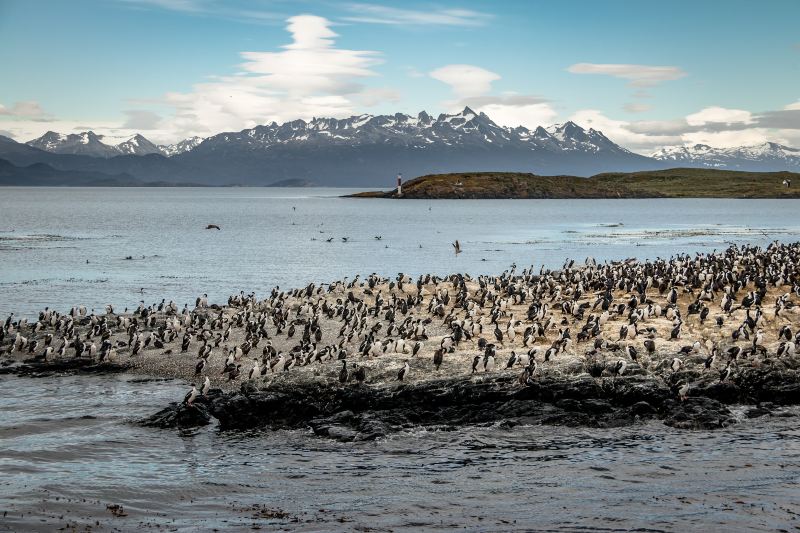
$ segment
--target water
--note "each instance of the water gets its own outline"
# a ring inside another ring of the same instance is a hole
[[[598,529],[668,531],[703,530],[773,531],[798,525],[800,482],[800,434],[795,417],[745,420],[735,427],[710,433],[678,431],[654,422],[607,430],[554,427],[468,428],[452,431],[419,430],[391,436],[376,443],[341,444],[314,437],[302,431],[220,432],[213,426],[191,433],[137,427],[129,419],[150,414],[186,390],[183,384],[172,382],[136,383],[125,377],[8,378],[0,379],[2,390],[16,393],[0,395],[0,442],[0,513],[0,530],[51,530],[68,525],[100,523],[99,531],[114,527],[128,530],[145,525],[183,531],[217,528],[247,529],[256,523],[270,531],[279,527],[309,531],[352,530],[444,530],[457,527],[483,531],[531,528],[565,531],[588,525]],[[253,518],[253,505],[289,513],[286,519]],[[106,505],[122,504],[127,517],[113,518]]]
[[[81,304],[101,311],[108,302],[120,309],[167,298],[183,304],[206,292],[214,303],[242,290],[264,294],[275,286],[292,287],[376,272],[383,275],[431,273],[499,273],[513,264],[559,267],[567,257],[581,260],[590,254],[599,259],[646,258],[726,247],[729,242],[765,244],[773,239],[796,239],[800,232],[797,215],[800,200],[510,200],[408,201],[340,198],[348,189],[189,188],[5,188],[0,189],[0,317],[10,312],[32,316],[47,305],[62,310]],[[464,251],[456,257],[450,243],[459,239]],[[203,229],[209,224],[218,224],[222,231]]]
[[[183,396],[187,384],[176,381],[140,381],[127,376],[38,378],[0,377],[0,531],[169,529],[178,531],[267,529],[312,531],[529,530],[770,531],[797,528],[800,515],[800,433],[796,407],[779,416],[741,420],[737,426],[713,432],[681,432],[654,421],[608,430],[555,427],[474,427],[445,432],[431,427],[394,435],[373,443],[337,443],[300,431],[221,432],[213,426],[187,433],[139,427],[132,422]],[[367,273],[496,273],[513,263],[558,266],[568,257],[641,258],[724,248],[728,242],[765,244],[773,239],[793,240],[798,236],[797,200],[419,201],[339,199],[340,189],[55,189],[3,188],[0,192],[0,313],[32,314],[47,305],[64,310],[75,304],[128,306],[165,297],[183,303],[205,291],[216,302],[239,290],[265,292],[275,285],[289,287]],[[106,505],[122,504],[126,516],[114,517]],[[450,242],[459,238],[465,252],[455,257]],[[209,222],[222,226],[222,231],[203,230]],[[287,515],[269,518],[263,509]]]

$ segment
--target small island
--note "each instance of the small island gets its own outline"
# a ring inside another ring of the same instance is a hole
[[[389,191],[371,191],[354,194],[350,197],[367,198],[437,199],[598,199],[631,198],[800,198],[800,174],[789,172],[751,172],[689,168],[676,168],[665,170],[624,173],[601,173],[588,178],[564,175],[556,176],[544,176],[528,173],[498,172],[481,172],[426,175],[410,180],[402,185],[402,195],[398,195],[396,189]]]

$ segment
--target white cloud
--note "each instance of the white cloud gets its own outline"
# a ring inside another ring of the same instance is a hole
[[[663,145],[679,144],[682,138],[678,135],[658,132],[635,131],[630,127],[634,124],[628,121],[612,119],[599,110],[586,109],[578,111],[570,116],[570,120],[584,127],[599,130],[617,144],[637,152],[645,153]]]
[[[576,63],[567,68],[568,72],[579,74],[599,74],[629,80],[629,85],[636,87],[651,87],[663,82],[683,78],[688,74],[676,66],[658,66],[627,64],[608,64]]]
[[[175,108],[175,114],[165,120],[165,127],[183,136],[212,134],[222,131],[237,130],[273,121],[282,122],[300,118],[309,119],[316,116],[342,117],[358,113],[358,106],[365,101],[374,106],[384,96],[390,101],[396,98],[396,94],[364,87],[359,81],[377,75],[371,68],[383,62],[377,52],[349,50],[336,47],[334,40],[337,35],[330,28],[331,22],[324,18],[311,15],[302,15],[289,18],[287,29],[292,35],[292,42],[278,52],[243,52],[242,72],[236,75],[220,77],[195,85],[191,93],[168,93],[165,100]]]
[[[498,74],[474,65],[452,64],[433,70],[428,74],[433,78],[449,85],[456,99],[444,102],[445,107],[452,112],[459,112],[467,105],[476,111],[483,112],[499,125],[514,127],[521,125],[530,128],[550,124],[558,115],[547,100],[534,95],[508,94],[498,96],[490,95],[493,82],[502,78]]]
[[[749,111],[737,109],[732,109],[714,106],[703,109],[696,113],[688,115],[686,118],[687,123],[692,126],[701,126],[712,123],[723,124],[737,124],[735,123],[750,124],[753,122],[752,115]]]
[[[125,113],[128,117],[122,127],[134,130],[150,130],[157,129],[159,126],[162,118],[156,113],[146,110],[136,109],[138,110],[126,110]]]
[[[631,102],[624,105],[624,110],[630,113],[640,113],[648,111],[653,107],[648,104],[641,103],[635,102]]]
[[[345,6],[347,10],[357,14],[343,17],[346,21],[378,24],[414,26],[427,25],[452,26],[480,26],[484,24],[492,17],[488,14],[466,9],[441,9],[413,10],[366,3],[352,3]]]
[[[377,88],[369,88],[362,90],[358,96],[359,103],[367,107],[373,107],[380,104],[388,102],[395,103],[401,101],[401,94],[397,91],[391,88],[385,87],[379,87]]]
[[[797,101],[797,102],[790,104],[784,107],[785,110],[800,110],[800,100]]]
[[[144,6],[155,7],[168,10],[191,13],[203,12],[208,9],[209,2],[202,0],[119,0],[126,4]]]
[[[534,129],[538,126],[546,126],[553,123],[558,118],[558,113],[547,103],[520,105],[507,105],[500,103],[483,105],[475,110],[485,112],[494,122],[500,125],[511,127],[524,126],[530,129]]]
[[[45,119],[49,116],[42,108],[38,102],[30,100],[32,101],[18,101],[9,107],[7,107],[0,103],[0,116],[6,116],[33,119]]]
[[[228,0],[116,0],[121,5],[133,9],[162,9],[190,16],[198,16],[210,18],[231,20],[242,23],[261,24],[276,24],[284,20],[285,16],[277,12],[238,7],[235,3]]]
[[[695,132],[689,132],[682,135],[682,143],[687,145],[704,144],[715,147],[724,148],[758,144],[771,140],[769,130],[762,128],[748,128],[750,129],[719,131],[707,131],[703,130]]]
[[[44,127],[28,121],[1,121],[0,126],[14,133],[17,138],[29,139],[40,135],[49,129],[66,133],[90,128],[109,135],[124,136],[146,128],[146,136],[155,142],[174,142],[194,135],[207,136],[226,131],[235,131],[274,121],[279,122],[317,117],[345,117],[362,112],[362,107],[397,101],[399,94],[388,88],[365,87],[364,81],[377,75],[373,67],[383,62],[379,52],[351,50],[337,47],[335,41],[337,35],[331,28],[332,23],[327,19],[310,15],[300,15],[289,18],[287,28],[293,39],[279,51],[250,51],[240,53],[243,60],[239,72],[233,75],[209,77],[207,81],[195,84],[189,92],[170,92],[159,99],[137,100],[137,110],[126,112],[128,118],[116,121],[98,121],[87,125],[85,121],[59,120]],[[24,106],[16,104],[11,108],[2,108],[0,114],[18,113]],[[165,111],[158,114],[145,108],[152,106]]]
[[[460,98],[464,98],[484,95],[490,91],[492,82],[500,79],[499,75],[493,72],[474,65],[462,64],[452,64],[441,67],[430,72],[429,75],[433,78],[444,83],[448,84],[455,95]]]

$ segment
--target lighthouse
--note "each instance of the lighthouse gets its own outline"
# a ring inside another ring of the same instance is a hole
[[[397,186],[396,193],[398,197],[403,195],[402,194],[402,174],[398,172],[397,179]]]

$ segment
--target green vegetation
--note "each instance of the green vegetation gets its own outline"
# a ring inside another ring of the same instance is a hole
[[[666,170],[625,173],[605,173],[586,178],[571,176],[541,176],[525,173],[489,172],[428,175],[412,179],[403,185],[403,199],[433,199],[578,198],[594,199],[601,198],[800,198],[800,174],[788,172],[747,172],[709,169],[675,168]],[[387,192],[364,192],[352,196],[366,197],[395,198],[395,190]],[[791,187],[787,188],[782,182],[786,179],[791,180]]]

